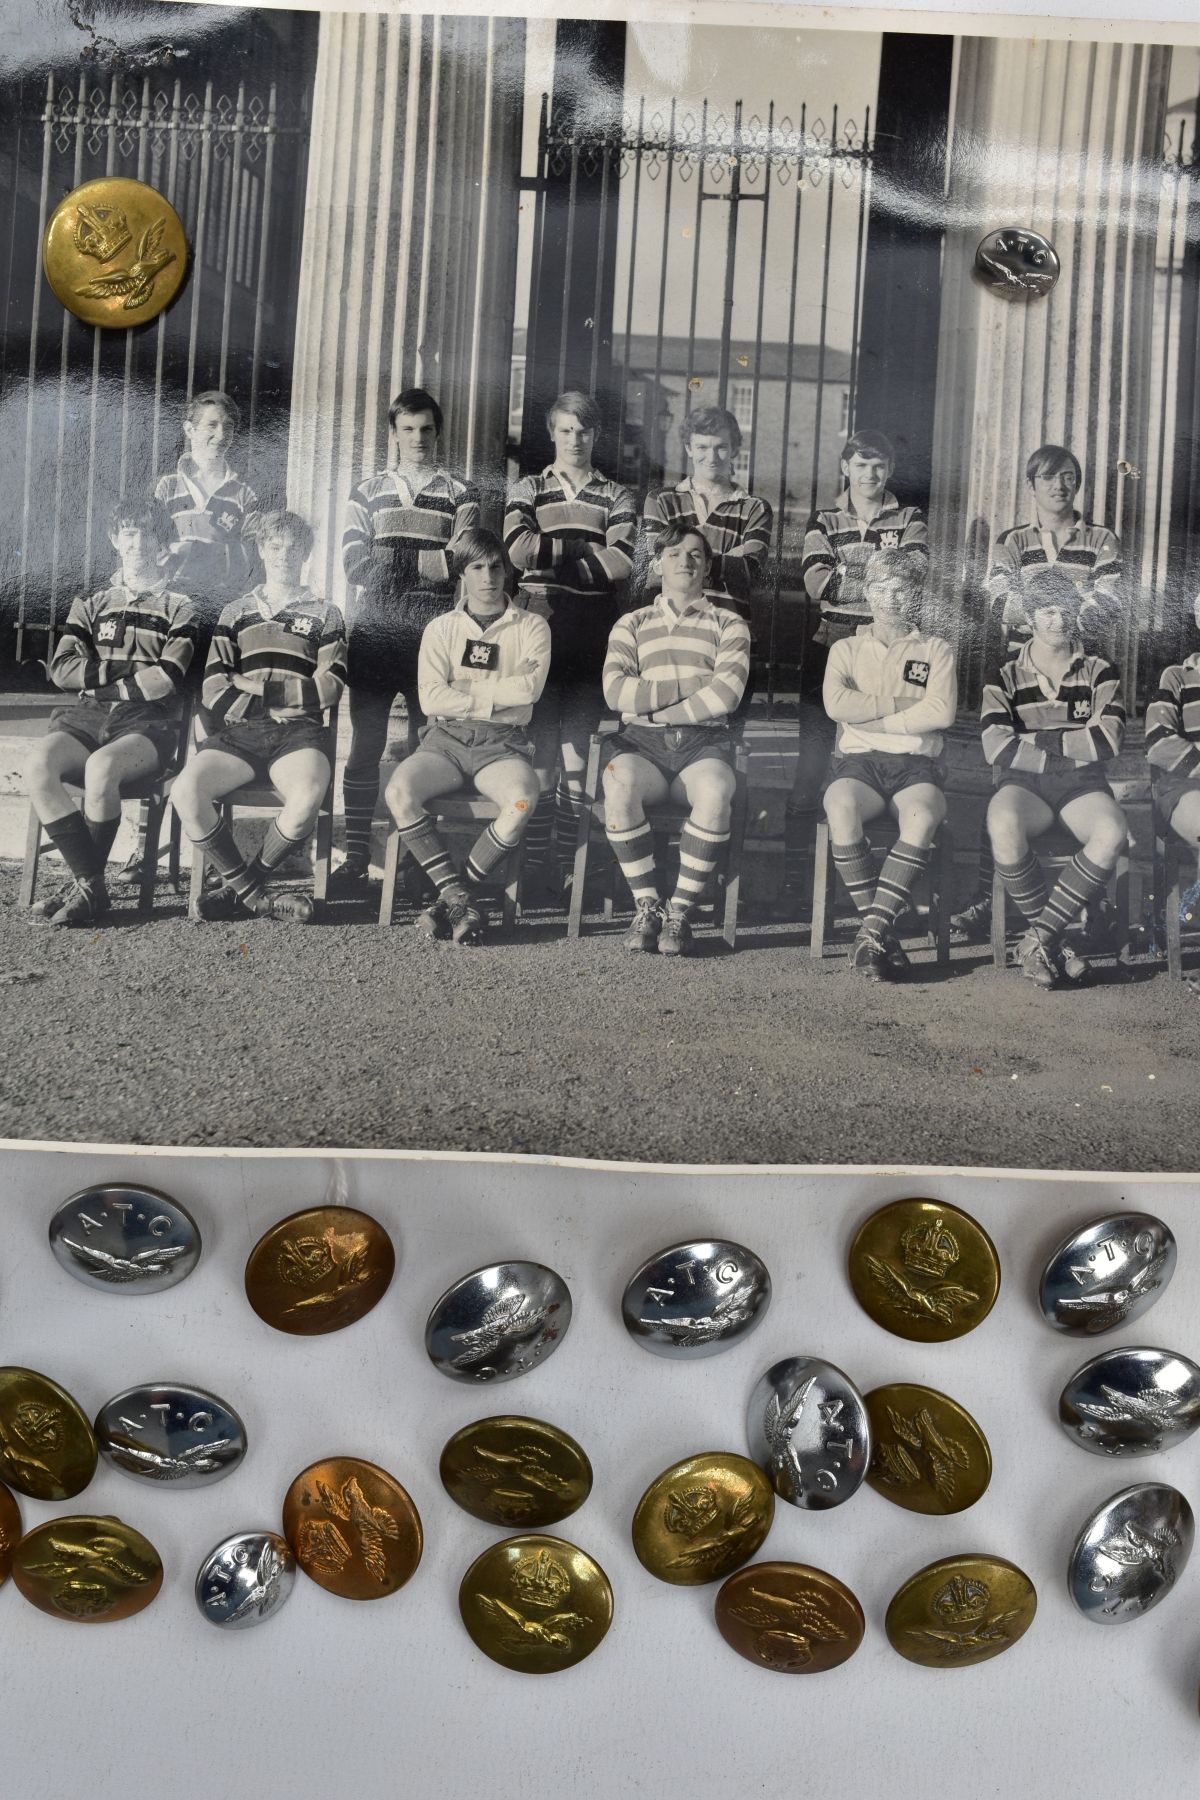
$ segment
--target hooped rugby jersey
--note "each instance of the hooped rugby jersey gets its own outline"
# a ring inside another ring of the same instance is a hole
[[[137,591],[126,586],[118,573],[109,585],[90,596],[77,596],[72,602],[48,669],[51,681],[61,689],[87,695],[107,704],[142,700],[162,705],[165,711],[177,712],[182,704],[184,679],[192,661],[196,636],[194,610],[188,597],[159,585]]]
[[[737,711],[749,676],[750,638],[748,626],[737,614],[703,596],[678,610],[661,594],[653,603],[621,616],[611,631],[603,673],[603,692],[606,703],[620,714],[623,722],[667,726],[724,722]]]
[[[702,495],[685,479],[674,486],[649,494],[645,502],[638,551],[639,587],[645,591],[659,538],[669,527],[680,526],[702,533],[713,553],[704,591],[717,601],[746,603],[765,572],[770,553],[773,514],[769,504],[738,485],[711,507]]]
[[[823,684],[823,701],[827,715],[838,722],[837,749],[844,753],[882,752],[939,755],[943,746],[942,733],[952,725],[957,711],[957,675],[953,649],[944,637],[924,635],[915,627],[888,644],[870,625],[831,646]]]
[[[1188,656],[1181,664],[1172,665],[1163,670],[1156,693],[1146,712],[1145,753],[1153,769],[1200,781],[1200,656],[1200,652]]]
[[[1057,755],[1078,763],[1100,762],[1113,759],[1120,751],[1126,719],[1118,672],[1107,658],[1078,650],[1056,686],[1034,666],[1030,643],[1002,665],[997,676],[985,685],[982,706],[982,746],[986,760],[995,767],[1038,773],[1044,771]]]
[[[1120,542],[1110,529],[1090,522],[1075,512],[1072,530],[1057,539],[1036,520],[1002,531],[996,541],[986,585],[994,603],[1002,604],[1004,624],[1011,630],[1028,633],[1031,628],[1024,605],[1024,585],[1028,577],[1051,566],[1070,577],[1088,598],[1098,603],[1109,625],[1119,617],[1122,602],[1121,589],[1122,568]]]
[[[454,608],[430,621],[422,636],[418,660],[418,693],[422,710],[431,718],[483,720],[499,725],[526,725],[545,685],[551,656],[550,632],[546,620],[522,607],[509,604],[504,613],[486,625],[471,617],[462,598]],[[532,661],[535,666],[529,671],[522,666]]]
[[[421,589],[450,596],[455,585],[451,559],[459,539],[481,524],[480,494],[474,484],[439,468],[413,475],[393,468],[368,476],[352,490],[347,507],[342,542],[343,569],[349,581],[363,590],[363,599],[377,605],[397,601],[405,591]]]
[[[206,665],[202,694],[205,709],[218,720],[232,722],[265,716],[279,722],[295,719],[321,720],[324,710],[337,704],[346,682],[346,647],[342,612],[303,588],[282,606],[273,605],[263,585],[223,609],[215,627]],[[254,682],[255,692],[239,684],[239,678]]]
[[[834,507],[817,511],[806,529],[801,569],[805,590],[811,599],[819,601],[822,616],[869,623],[870,613],[863,592],[866,565],[873,553],[880,549],[900,549],[920,557],[923,569],[928,559],[927,525],[923,514],[916,506],[901,506],[892,491],[886,489],[879,510],[871,521],[862,520],[854,510],[848,488],[843,491]]]
[[[509,557],[520,576],[519,590],[526,604],[551,608],[557,599],[611,599],[614,587],[631,576],[638,516],[631,491],[592,468],[578,486],[562,471],[551,465],[539,474],[525,477],[516,483],[508,499],[504,521],[504,542]]]
[[[246,590],[256,556],[253,534],[259,508],[254,491],[231,470],[211,493],[199,483],[196,460],[188,453],[180,457],[175,471],[164,474],[156,484],[155,495],[169,511],[177,548],[169,578],[188,595],[214,609]]]

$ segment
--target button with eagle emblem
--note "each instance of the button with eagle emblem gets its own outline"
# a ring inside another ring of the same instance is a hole
[[[975,270],[980,279],[995,292],[1009,298],[1026,300],[1047,295],[1056,284],[1061,271],[1059,259],[1051,242],[1041,234],[1023,227],[1011,226],[991,231],[978,244],[975,256]]]
[[[262,1623],[279,1610],[289,1598],[295,1581],[296,1563],[286,1539],[274,1531],[247,1531],[225,1538],[204,1558],[197,1573],[194,1592],[198,1609],[211,1623],[223,1629],[246,1629]]]
[[[837,1577],[810,1566],[785,1561],[750,1564],[727,1579],[715,1598],[716,1624],[726,1642],[743,1657],[761,1667],[788,1673],[815,1673],[835,1667],[849,1659],[859,1647],[865,1632],[865,1615],[855,1595]]]
[[[74,1277],[88,1286],[115,1292],[149,1294],[172,1287],[189,1275],[200,1258],[202,1246],[198,1226],[185,1208],[157,1190],[123,1184],[93,1186],[73,1195],[56,1210],[49,1223],[49,1242],[57,1261]]]
[[[477,1647],[499,1664],[519,1672],[542,1674],[570,1667],[592,1654],[606,1635],[614,1615],[611,1583],[598,1563],[579,1547],[550,1535],[530,1534],[510,1538],[486,1550],[468,1569],[460,1585],[459,1606],[464,1625]]]
[[[476,1269],[455,1282],[435,1303],[426,1322],[425,1343],[429,1358],[444,1375],[462,1382],[509,1381],[526,1373],[554,1352],[569,1326],[573,1307],[566,1283],[554,1270],[534,1262],[512,1261]]]
[[[21,1536],[21,1520],[19,1508],[14,1497],[7,1488],[0,1484],[0,1586],[7,1580],[11,1572],[14,1553]]]
[[[1045,1268],[1039,1286],[1039,1302],[1044,1318],[1058,1330],[1075,1335],[1095,1335],[1112,1330],[1150,1309],[1171,1280],[1177,1261],[1176,1237],[1162,1221],[1147,1214],[1125,1213],[1096,1219],[1077,1229],[1058,1246]]]
[[[871,1425],[873,1452],[867,1475],[869,1486],[908,1511],[941,1515],[960,1512],[975,1504],[989,1486],[992,1469],[990,1449],[983,1431],[967,1410],[945,1394],[917,1384],[893,1383],[870,1391],[864,1398]]]
[[[859,1228],[849,1251],[849,1280],[859,1302],[874,1321],[900,1337],[923,1342],[944,1341],[974,1329],[992,1309],[1000,1287],[1000,1264],[994,1244],[980,1225],[962,1210],[936,1201],[913,1198],[894,1202],[872,1214]]]
[[[44,1501],[60,1501],[74,1497],[88,1485],[96,1469],[97,1447],[91,1424],[75,1400],[51,1378],[24,1367],[0,1367],[0,1477],[22,1494]]]
[[[246,1456],[246,1428],[228,1403],[201,1389],[173,1384],[150,1384],[128,1389],[107,1402],[95,1420],[94,1429],[100,1453],[109,1464],[131,1477],[183,1489],[210,1485],[231,1473]]]
[[[581,1507],[591,1491],[593,1477],[590,1462],[580,1445],[565,1432],[540,1420],[510,1415],[480,1419],[460,1429],[445,1443],[438,1470],[447,1493],[472,1516],[510,1530],[545,1527],[569,1516]]]
[[[752,1393],[748,1410],[747,1428],[751,1457],[767,1472],[777,1496],[804,1510],[825,1510],[843,1503],[855,1494],[864,1480],[871,1455],[871,1427],[863,1397],[851,1379],[835,1366],[816,1357],[788,1357],[772,1366],[759,1380]]]
[[[78,1622],[115,1622],[139,1612],[151,1603],[162,1586],[163,1566],[156,1550],[141,1533],[112,1516],[60,1517],[32,1529],[20,1540],[13,1562],[13,1582],[28,1601],[50,1615]]]
[[[774,1515],[774,1494],[769,1481],[757,1464],[734,1452],[706,1452],[682,1459],[658,1475],[643,1494],[634,1513],[632,1533],[635,1552],[645,1568],[660,1580],[677,1585],[698,1585],[723,1578],[757,1553],[770,1529]]]
[[[1059,1418],[1065,1430],[1084,1448],[1098,1455],[1133,1456],[1157,1453],[1182,1441],[1200,1426],[1200,1367],[1184,1355],[1149,1347],[1120,1346],[1101,1353],[1079,1368],[1066,1383],[1059,1400]]]
[[[751,1333],[764,1317],[771,1298],[770,1276],[760,1257],[739,1244],[718,1240],[704,1240],[676,1245],[660,1251],[641,1266],[627,1282],[622,1301],[622,1314],[627,1331],[642,1348],[658,1356],[688,1359],[713,1356]]]
[[[327,1205],[292,1214],[269,1229],[250,1252],[245,1271],[245,1293],[258,1316],[275,1329],[294,1335],[317,1335],[339,1330],[361,1319],[379,1302],[392,1280],[396,1263],[394,1246],[385,1228],[369,1215],[349,1207]]]
[[[183,283],[188,263],[188,242],[181,218],[161,193],[144,183],[128,177],[104,176],[77,187],[58,203],[49,219],[43,236],[43,265],[49,285],[61,303],[87,325],[125,329],[149,322],[169,304]]]
[[[1114,1494],[1087,1518],[1076,1539],[1068,1562],[1068,1588],[1075,1605],[1088,1618],[1103,1624],[1127,1621],[1149,1611],[1168,1595],[1188,1562],[1194,1538],[1194,1513],[1184,1495],[1171,1486],[1148,1483],[1135,1485]]]
[[[311,1465],[293,1480],[283,1503],[283,1530],[301,1570],[327,1591],[352,1600],[369,1600],[390,1595],[405,1585],[415,1572],[422,1556],[423,1534],[419,1513],[408,1493],[394,1477],[372,1463],[353,1457],[334,1457]]]
[[[885,1632],[894,1649],[908,1660],[929,1667],[963,1667],[988,1660],[1006,1651],[1028,1630],[1036,1611],[1036,1593],[1032,1581],[1019,1567],[1002,1558],[977,1553],[944,1558],[919,1570],[904,1583],[891,1600],[885,1616]]]

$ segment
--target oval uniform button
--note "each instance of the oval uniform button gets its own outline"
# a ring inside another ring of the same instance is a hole
[[[1189,1558],[1194,1538],[1194,1517],[1187,1499],[1172,1486],[1139,1483],[1110,1496],[1084,1523],[1073,1547],[1068,1566],[1068,1586],[1073,1602],[1086,1617],[1102,1624],[1121,1622],[1148,1612],[1169,1594]]]
[[[49,285],[63,306],[89,325],[125,329],[152,320],[176,296],[188,266],[188,244],[182,220],[164,196],[152,187],[131,178],[106,176],[82,184],[60,201],[49,218],[43,238],[43,265]]]
[[[163,1584],[163,1566],[156,1550],[143,1535],[113,1516],[59,1517],[28,1532],[18,1545],[13,1566],[14,1583],[29,1602],[53,1616],[85,1623],[121,1621],[151,1604]]]
[[[849,1280],[862,1308],[880,1325],[903,1338],[925,1342],[941,1341],[964,1335],[981,1323],[993,1306],[999,1290],[1001,1265],[990,1237],[972,1217],[954,1207],[922,1198],[894,1202],[871,1215],[859,1229],[849,1251]]]
[[[991,1454],[985,1435],[970,1413],[947,1395],[917,1384],[895,1383],[870,1391],[865,1397],[874,1448],[866,1480],[873,1489],[901,1507],[918,1513],[944,1515],[962,1511],[973,1505],[988,1488],[992,1469]]]
[[[661,1250],[638,1269],[625,1286],[621,1313],[627,1330],[642,1349],[667,1358],[697,1358],[715,1355],[751,1333],[763,1319],[771,1299],[771,1280],[765,1265],[757,1255],[739,1244],[718,1240],[698,1240]]]
[[[273,1531],[250,1531],[230,1536],[214,1547],[200,1564],[195,1583],[196,1606],[211,1623],[223,1629],[246,1629],[264,1622],[283,1606],[291,1593],[295,1577],[295,1559],[286,1539]]]
[[[291,1483],[283,1504],[283,1530],[301,1570],[326,1591],[354,1600],[369,1600],[390,1595],[405,1585],[415,1572],[422,1556],[423,1536],[420,1516],[408,1493],[394,1477],[372,1463],[353,1457],[336,1457],[311,1465]]]
[[[282,1332],[295,1335],[321,1335],[342,1329],[360,1320],[378,1304],[393,1278],[396,1262],[394,1246],[388,1232],[372,1217],[355,1209],[333,1205],[308,1209],[286,1217],[268,1230],[251,1251],[245,1269],[245,1290],[252,1308],[265,1323]]]
[[[511,1538],[489,1548],[469,1567],[460,1585],[459,1608],[465,1626],[475,1645],[493,1660],[510,1669],[531,1674],[554,1672],[577,1664],[596,1649],[608,1631],[613,1615],[613,1594],[607,1576],[597,1562],[577,1546],[552,1536],[533,1534]]]
[[[557,1348],[570,1324],[573,1306],[567,1285],[555,1271],[535,1262],[515,1261],[482,1267],[462,1277],[437,1300],[428,1317],[425,1334],[426,1351],[437,1369],[453,1380],[478,1383],[514,1379],[528,1372]]]
[[[1061,271],[1059,259],[1051,242],[1040,233],[1018,226],[1009,226],[991,232],[978,243],[975,258],[975,269],[981,280],[994,291],[1008,298],[1026,300],[1047,295],[1057,282]]]
[[[865,1478],[871,1455],[871,1429],[865,1402],[857,1387],[838,1367],[814,1357],[793,1357],[774,1364],[757,1382],[749,1403],[747,1427],[751,1456],[766,1470],[776,1494],[790,1504],[806,1510],[825,1510],[843,1503],[855,1494]]]
[[[88,1485],[96,1469],[97,1447],[91,1424],[75,1400],[51,1378],[23,1367],[0,1367],[0,1476],[19,1492],[42,1501],[59,1501],[74,1497]]]
[[[14,1554],[21,1535],[21,1519],[18,1505],[14,1497],[5,1486],[0,1485],[0,1586],[7,1580],[11,1572]]]
[[[1126,1213],[1096,1219],[1076,1230],[1059,1245],[1045,1267],[1039,1286],[1039,1305],[1046,1321],[1060,1331],[1076,1335],[1094,1335],[1110,1331],[1147,1311],[1165,1290],[1175,1270],[1177,1255],[1176,1237],[1162,1221],[1148,1214]]]
[[[1078,1369],[1065,1385],[1059,1401],[1059,1416],[1065,1430],[1086,1449],[1096,1454],[1133,1456],[1157,1453],[1182,1441],[1200,1426],[1200,1367],[1185,1356],[1155,1348],[1122,1346],[1102,1353]]]
[[[742,1656],[761,1667],[787,1673],[815,1673],[838,1666],[856,1653],[865,1633],[865,1619],[861,1606],[853,1592],[834,1576],[810,1566],[784,1562],[752,1564],[729,1577],[716,1596],[715,1619],[725,1641]]]
[[[157,1190],[120,1184],[96,1186],[73,1195],[56,1210],[49,1223],[49,1242],[56,1259],[72,1276],[87,1285],[116,1292],[147,1294],[170,1288],[186,1278],[196,1266],[203,1248],[197,1224],[185,1208]]]
[[[632,1524],[633,1546],[642,1565],[659,1580],[678,1585],[697,1585],[723,1578],[753,1556],[764,1542],[774,1518],[774,1493],[763,1471],[747,1458],[731,1452],[709,1452],[686,1458],[666,1469],[650,1483],[636,1507]]]
[[[472,1516],[510,1530],[540,1528],[568,1517],[581,1507],[591,1491],[593,1476],[590,1462],[580,1445],[566,1433],[544,1422],[519,1416],[503,1415],[477,1420],[459,1430],[445,1443],[438,1470],[447,1494]]]
[[[1028,1629],[1036,1613],[1036,1592],[1028,1576],[1019,1567],[1001,1558],[976,1553],[942,1559],[916,1572],[895,1594],[885,1614],[885,1631],[894,1649],[908,1660],[929,1667],[962,1667],[989,1660],[1009,1649]]]
[[[231,1473],[244,1458],[247,1447],[246,1430],[240,1418],[223,1400],[203,1390],[165,1383],[134,1387],[114,1397],[99,1411],[94,1428],[100,1454],[114,1467],[135,1478],[182,1488],[208,1486]]]

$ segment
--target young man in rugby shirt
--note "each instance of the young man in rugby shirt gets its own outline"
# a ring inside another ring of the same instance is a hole
[[[424,626],[454,603],[452,559],[459,541],[480,523],[480,496],[475,485],[454,475],[439,462],[439,444],[445,420],[437,400],[423,389],[409,388],[392,399],[388,414],[396,465],[366,478],[351,491],[342,542],[343,570],[357,593],[350,610],[348,652],[351,743],[343,778],[346,859],[331,877],[330,895],[361,898],[367,891],[372,822],[378,796],[380,763],[387,744],[390,711],[397,694],[403,695],[408,713],[408,749],[414,749],[420,722],[417,665]]]
[[[110,582],[91,596],[74,598],[48,671],[54,685],[77,696],[73,704],[53,711],[47,736],[34,748],[29,768],[30,800],[53,846],[59,851],[74,881],[65,893],[34,905],[33,913],[56,926],[83,926],[102,916],[108,905],[105,865],[120,822],[122,785],[165,773],[179,753],[186,677],[194,655],[195,625],[190,600],[168,588],[166,570],[170,560],[171,520],[159,501],[124,498],[111,513],[109,537],[121,566]],[[83,785],[83,808],[78,810],[64,783]]]
[[[683,524],[703,532],[712,552],[707,591],[715,603],[727,605],[750,623],[750,600],[769,559],[773,512],[768,504],[737,483],[732,472],[743,438],[735,415],[720,407],[705,407],[688,412],[681,429],[689,474],[673,487],[649,493],[644,506],[638,557],[645,577],[658,540],[669,525]]]
[[[1118,673],[1108,659],[1085,650],[1078,622],[1084,599],[1079,587],[1061,570],[1049,569],[1027,580],[1025,603],[1033,634],[985,687],[981,714],[984,758],[993,766],[996,789],[987,811],[987,827],[996,867],[1010,899],[1031,925],[1020,956],[1021,972],[1039,986],[1052,988],[1086,973],[1086,963],[1064,949],[1064,935],[1083,907],[1100,898],[1128,840],[1127,821],[1105,781],[1104,767],[1120,750],[1126,720]],[[1059,819],[1081,846],[1049,894],[1032,842]]]
[[[860,916],[862,925],[851,956],[851,968],[875,980],[891,980],[909,966],[894,930],[931,858],[933,842],[946,810],[940,759],[944,733],[953,724],[958,701],[954,655],[946,639],[921,633],[916,623],[924,581],[924,567],[900,549],[876,550],[866,564],[862,589],[872,622],[831,645],[823,683],[824,709],[837,726],[837,745],[830,761],[823,799],[834,863]],[[900,831],[878,875],[863,825],[890,810]]]
[[[504,520],[504,547],[520,576],[519,600],[549,622],[552,648],[551,674],[532,718],[543,797],[526,838],[526,867],[545,870],[548,886],[557,889],[574,848],[589,741],[602,713],[600,689],[609,632],[618,614],[622,589],[632,572],[637,519],[634,495],[596,470],[591,461],[601,414],[593,398],[570,390],[558,397],[546,416],[555,458],[540,474],[521,478],[510,493]]]
[[[1080,637],[1087,651],[1110,656],[1121,620],[1122,598],[1121,545],[1113,532],[1084,518],[1075,505],[1082,483],[1081,465],[1070,448],[1052,443],[1039,446],[1029,457],[1025,472],[1029,495],[1029,522],[1002,530],[995,542],[987,583],[990,616],[986,624],[988,659],[1001,663],[1015,655],[1031,634],[1024,596],[1025,580],[1053,566],[1079,586],[1082,603],[1079,618]],[[984,939],[990,930],[993,864],[985,826],[981,834],[977,887],[966,907],[952,916],[951,925],[957,936]]]
[[[624,942],[630,951],[685,956],[691,949],[690,913],[703,897],[728,837],[735,785],[733,737],[730,728],[749,676],[749,630],[744,620],[706,595],[712,552],[704,533],[681,522],[668,527],[657,544],[654,570],[662,589],[655,601],[621,617],[612,630],[604,667],[603,698],[621,717],[621,731],[609,741],[603,780],[606,832],[634,898],[635,915]],[[661,899],[653,836],[644,808],[671,799],[691,809],[680,838],[678,882],[665,907]]]
[[[550,628],[541,616],[511,603],[506,591],[510,570],[500,538],[478,528],[463,535],[454,558],[463,591],[453,610],[431,621],[422,638],[418,669],[420,701],[427,718],[418,748],[396,767],[384,796],[404,846],[436,889],[438,899],[418,917],[417,927],[424,935],[470,945],[482,941],[487,923],[479,895],[521,840],[539,797],[529,725],[534,707],[545,685],[551,654]],[[498,814],[473,844],[462,871],[457,870],[426,808],[430,801],[469,785],[497,804]]]
[[[341,610],[315,597],[300,579],[314,540],[309,524],[293,512],[277,511],[260,515],[257,542],[266,578],[255,590],[224,608],[215,627],[204,676],[203,697],[211,727],[175,784],[171,797],[186,832],[222,877],[222,885],[201,895],[197,907],[203,920],[224,920],[252,915],[305,923],[313,918],[313,902],[307,895],[269,888],[272,873],[309,838],[332,777],[332,747],[323,714],[339,701],[346,679],[345,638]],[[243,857],[220,805],[248,783],[269,778],[282,802],[254,859]]]
[[[170,582],[191,599],[198,628],[204,635],[198,646],[200,669],[206,656],[209,637],[222,607],[248,590],[254,563],[254,532],[258,503],[253,489],[232,470],[227,459],[239,429],[240,413],[235,401],[223,391],[209,390],[194,395],[187,405],[183,425],[185,448],[174,470],[161,476],[154,492],[171,516],[173,533]]]
[[[1200,845],[1200,650],[1162,671],[1156,693],[1146,713],[1145,754],[1150,765],[1153,806],[1162,836],[1174,831],[1194,852]],[[1190,920],[1200,898],[1200,884],[1192,884],[1181,899],[1180,914]],[[1200,595],[1195,602],[1195,621],[1200,628]]]

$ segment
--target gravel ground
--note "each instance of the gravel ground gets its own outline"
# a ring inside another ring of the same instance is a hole
[[[17,913],[15,867],[0,864],[0,1138],[211,1146],[418,1148],[677,1162],[950,1164],[1122,1172],[1200,1169],[1200,997],[1156,966],[1098,967],[1089,989],[1047,994],[990,966],[981,947],[960,949],[945,972],[923,951],[908,984],[880,987],[851,976],[841,955],[811,964],[802,927],[749,925],[732,957],[705,931],[696,957],[683,963],[623,953],[618,923],[567,944],[561,922],[536,914],[515,937],[473,950],[423,943],[406,920],[385,935],[353,904],[332,908],[327,925],[189,925],[165,888],[152,921],[139,925],[129,903],[99,932],[50,932]]]

